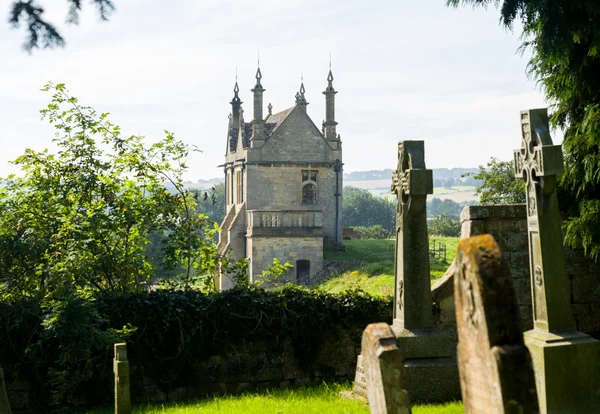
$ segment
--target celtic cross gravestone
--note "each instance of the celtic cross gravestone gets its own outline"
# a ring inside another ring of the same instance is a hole
[[[514,151],[514,166],[516,176],[524,179],[526,184],[526,196],[531,286],[532,292],[534,329],[524,333],[525,342],[530,350],[534,364],[541,413],[577,413],[600,412],[598,389],[600,385],[600,342],[576,330],[571,311],[569,282],[566,271],[560,215],[556,190],[557,176],[563,172],[563,159],[561,145],[552,145],[546,108],[521,111],[521,149]]]

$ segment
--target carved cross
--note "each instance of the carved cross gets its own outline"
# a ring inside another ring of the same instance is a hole
[[[432,326],[432,309],[430,285],[428,245],[426,215],[426,196],[433,193],[433,184],[432,171],[425,168],[424,149],[424,141],[401,141],[398,145],[398,163],[397,170],[393,173],[391,190],[397,195],[398,201],[396,225],[395,286],[394,313],[394,325],[402,329],[427,328]]]
[[[553,191],[555,186],[555,176],[563,173],[563,158],[561,145],[552,145],[552,140],[549,131],[546,109],[536,109],[538,110],[522,111],[521,116],[522,137],[521,150],[514,150],[514,167],[516,176],[525,179],[527,194],[527,206],[528,216],[534,216],[538,210],[539,198],[540,193],[549,193]]]
[[[562,242],[561,222],[556,193],[556,177],[563,172],[563,157],[561,145],[553,145],[549,131],[547,111],[545,108],[521,111],[521,129],[522,133],[521,150],[514,150],[514,161],[515,175],[524,179],[526,183],[526,195],[528,232],[534,328],[546,331],[570,330],[574,328],[570,305],[568,280],[566,272]]]
[[[397,170],[393,172],[391,191],[398,197],[397,218],[397,229],[402,229],[402,213],[408,213],[411,209],[411,199],[413,195],[420,199],[420,196],[426,198],[427,195],[433,193],[433,186],[432,171],[425,168],[424,151],[424,145],[423,141],[404,141],[398,143],[398,165]]]

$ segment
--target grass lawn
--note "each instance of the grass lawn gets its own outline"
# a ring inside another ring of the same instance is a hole
[[[344,399],[339,396],[340,391],[350,390],[350,383],[342,385],[335,384],[316,387],[266,391],[261,393],[249,393],[238,396],[221,396],[189,403],[165,404],[138,406],[133,407],[133,414],[192,414],[196,413],[205,414],[221,413],[234,414],[320,414],[325,413],[338,414],[369,414],[369,409],[362,402]],[[454,414],[463,413],[462,403],[451,403],[442,405],[413,406],[413,414]],[[111,407],[81,412],[88,414],[113,414],[115,410]]]
[[[344,240],[346,251],[342,252],[326,251],[324,256],[326,260],[357,260],[363,262],[363,264],[352,268],[341,275],[330,279],[315,286],[327,291],[336,293],[359,288],[374,295],[383,296],[393,295],[394,265],[394,258],[395,240],[390,239],[386,240]],[[459,238],[455,237],[430,237],[430,244],[434,239],[436,243],[443,242],[446,246],[446,262],[435,259],[430,260],[430,272],[432,285],[443,275],[455,257]]]

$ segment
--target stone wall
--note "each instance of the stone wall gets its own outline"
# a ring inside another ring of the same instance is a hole
[[[286,210],[322,210],[322,217],[323,233],[326,238],[335,241],[336,199],[335,195],[336,185],[336,174],[333,167],[325,166],[289,165],[275,164],[271,165],[247,165],[247,189],[249,196],[247,200],[247,210],[265,210],[269,211]],[[302,188],[303,184],[301,170],[317,171],[317,202],[313,204],[302,204]],[[341,223],[342,182],[340,177],[340,194],[338,219]],[[339,228],[340,236],[343,229]]]
[[[276,338],[266,339],[261,342],[249,342],[233,344],[221,354],[207,357],[205,362],[194,364],[195,378],[199,379],[185,386],[172,382],[155,378],[150,375],[151,368],[136,361],[135,354],[130,353],[130,368],[131,398],[134,403],[177,401],[214,394],[227,394],[271,388],[283,388],[294,385],[317,385],[325,381],[343,382],[353,380],[357,357],[360,352],[360,344],[362,327],[353,327],[349,329],[332,326],[313,362],[305,363],[298,360],[289,341],[279,345]],[[6,375],[9,399],[13,412],[31,411],[33,398],[31,384],[16,376],[17,367],[9,365]],[[111,395],[113,387],[112,383],[107,383],[104,393]],[[86,406],[87,402],[82,398],[76,405]]]
[[[322,271],[323,267],[323,237],[253,237],[247,239],[249,256],[251,259],[249,264],[250,268],[250,273],[253,277],[252,283],[258,278],[263,270],[267,270],[269,265],[273,263],[273,258],[277,258],[282,263],[289,262],[295,267],[287,272],[283,277],[285,281],[294,282],[296,273],[296,262],[299,260],[310,260],[310,281],[316,280],[317,273]]]
[[[482,234],[491,234],[496,240],[509,267],[517,297],[523,331],[533,328],[531,290],[529,274],[529,258],[526,213],[526,208],[524,204],[519,205],[473,206],[465,207],[461,214],[461,238]],[[582,251],[564,248],[570,287],[572,308],[578,330],[596,336],[600,336],[600,264],[584,257]],[[455,263],[453,263],[447,272],[432,288],[433,299],[439,312],[439,327],[451,329],[455,328],[455,316],[453,292],[453,276]]]

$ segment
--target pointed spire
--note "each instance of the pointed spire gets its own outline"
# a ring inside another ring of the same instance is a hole
[[[255,88],[262,88],[261,82],[262,76],[262,74],[259,66],[257,69],[257,71],[255,76],[256,80],[256,84]]]
[[[335,95],[338,92],[334,89],[333,82],[334,78],[332,73],[331,66],[331,57],[330,60],[330,69],[327,77],[328,85],[326,89],[323,93],[326,99],[326,118],[323,124],[325,132],[325,138],[331,141],[338,140],[337,132],[336,129],[337,123],[335,120]]]
[[[238,95],[239,91],[239,86],[237,80],[237,73],[236,74],[236,81],[233,89],[234,93],[234,97],[232,99],[230,103],[232,106],[232,121],[234,126],[236,127],[239,125],[240,115],[240,111],[242,102]],[[235,71],[237,72],[237,67]]]
[[[305,112],[308,104],[308,103],[306,99],[305,94],[306,91],[303,82],[303,74],[301,77],[301,83],[300,87],[299,92],[296,93],[295,98],[296,105],[300,105]]]
[[[260,61],[259,59],[256,75],[255,74],[256,81],[256,85],[251,91],[253,92],[254,114],[252,124],[252,147],[261,147],[261,142],[265,139],[264,132],[263,105],[263,93],[265,90],[261,84],[262,74],[260,68]]]

